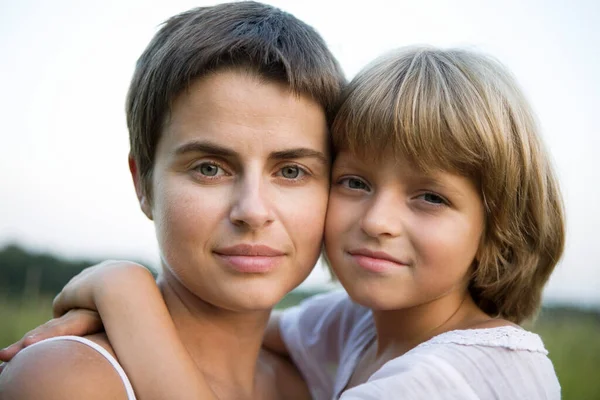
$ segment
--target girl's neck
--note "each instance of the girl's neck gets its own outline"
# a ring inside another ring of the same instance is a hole
[[[256,388],[258,360],[263,336],[271,310],[248,311],[236,312],[217,307],[204,301],[186,288],[170,272],[166,271],[159,278],[158,283],[167,307],[182,341],[196,365],[215,393],[220,394],[219,398],[253,398]]]
[[[388,310],[373,310],[373,315],[377,332],[377,346],[376,353],[378,357],[386,354],[398,357],[413,348],[439,334],[456,329],[464,329],[490,319],[488,315],[480,310],[466,291],[454,291],[430,302],[406,309]]]

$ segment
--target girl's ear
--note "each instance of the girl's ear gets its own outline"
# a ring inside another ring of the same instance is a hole
[[[141,209],[144,214],[151,220],[153,220],[152,212],[152,208],[145,189],[140,176],[138,167],[134,157],[130,154],[128,158],[128,162],[130,171],[132,177],[138,200]]]

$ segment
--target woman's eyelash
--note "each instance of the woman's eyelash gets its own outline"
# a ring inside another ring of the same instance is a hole
[[[192,167],[192,170],[200,174],[204,177],[209,178],[214,178],[227,173],[223,167],[219,163],[212,161],[204,161],[198,163]],[[218,173],[221,172],[221,174]]]
[[[283,165],[278,171],[277,174],[285,179],[292,180],[300,180],[304,178],[309,175],[309,172],[304,168],[298,165],[294,164]]]

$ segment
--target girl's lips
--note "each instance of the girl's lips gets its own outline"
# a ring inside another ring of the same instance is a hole
[[[373,272],[382,272],[388,270],[392,268],[396,268],[400,266],[399,264],[386,260],[380,259],[359,255],[352,255],[353,258],[358,265],[364,269]]]
[[[348,251],[348,253],[361,268],[373,272],[382,272],[394,268],[405,267],[409,265],[408,263],[400,260],[384,252],[378,251],[374,251],[364,248]]]

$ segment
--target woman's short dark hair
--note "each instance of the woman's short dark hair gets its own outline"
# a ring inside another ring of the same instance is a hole
[[[345,82],[339,65],[321,37],[313,28],[288,13],[268,5],[248,1],[222,4],[210,7],[200,7],[181,13],[167,20],[151,41],[139,59],[129,89],[126,105],[127,120],[130,137],[131,155],[136,162],[146,196],[151,197],[151,178],[155,153],[172,101],[196,79],[223,68],[241,68],[257,74],[262,78],[286,84],[293,93],[309,96],[322,106],[329,119]]]

